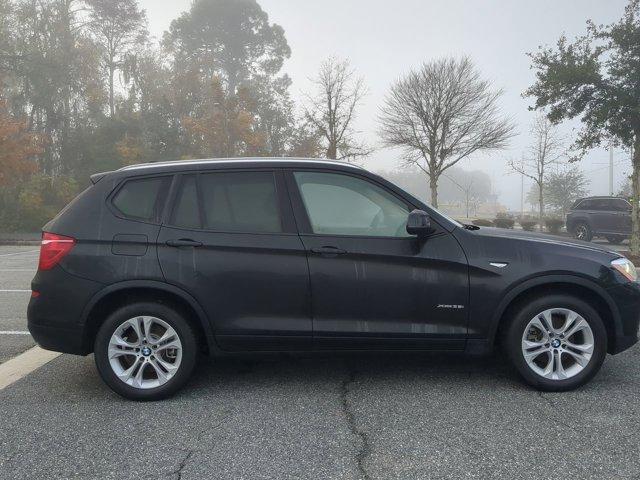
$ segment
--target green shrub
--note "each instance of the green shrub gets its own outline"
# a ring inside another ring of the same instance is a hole
[[[533,231],[538,224],[538,222],[534,220],[528,219],[521,219],[520,218],[519,223],[523,230],[528,231]]]
[[[548,232],[555,234],[558,234],[561,230],[564,225],[564,220],[559,218],[547,218],[544,220],[544,224]]]
[[[484,227],[491,227],[493,226],[493,222],[491,220],[483,219],[476,219],[478,220],[474,220],[473,223],[475,226]]]
[[[511,218],[503,217],[497,217],[493,222],[494,225],[499,228],[509,229],[513,229],[514,228],[515,220]]]

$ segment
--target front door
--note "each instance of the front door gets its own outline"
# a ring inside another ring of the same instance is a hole
[[[416,207],[371,179],[353,174],[306,170],[288,173],[288,183],[298,226],[308,257],[311,279],[314,343],[317,348],[417,348],[462,349],[467,330],[468,270],[465,256],[457,241],[445,230],[435,223],[433,232],[428,238],[420,239],[406,234],[407,214]]]
[[[591,214],[594,232],[605,233],[613,233],[619,231],[619,217],[617,212],[614,207],[614,203],[609,199],[592,199],[592,205]]]
[[[179,286],[196,298],[207,313],[220,347],[226,350],[299,350],[310,348],[312,330],[307,259],[303,245],[296,231],[289,200],[281,173],[272,171],[217,172],[182,175],[175,196],[173,211],[161,229],[158,240],[158,252],[161,266],[167,282]]]

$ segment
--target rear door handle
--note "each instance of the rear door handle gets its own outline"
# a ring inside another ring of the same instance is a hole
[[[337,255],[346,254],[347,252],[348,251],[332,246],[322,246],[324,247],[312,248],[311,251],[313,253],[323,255]]]
[[[190,239],[172,239],[174,240],[170,240],[166,241],[166,245],[167,245],[171,247],[200,247],[203,245],[202,242],[197,241]]]

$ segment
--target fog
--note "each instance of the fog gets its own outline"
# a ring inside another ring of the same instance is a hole
[[[365,78],[369,93],[359,111],[356,125],[363,138],[372,145],[378,145],[376,115],[390,84],[400,75],[424,61],[448,55],[469,55],[486,77],[505,92],[502,101],[503,111],[517,123],[519,135],[512,140],[510,149],[465,160],[459,166],[468,170],[482,170],[490,176],[499,201],[512,209],[520,209],[521,182],[519,176],[509,172],[506,163],[507,159],[520,157],[530,143],[529,128],[533,115],[528,109],[533,100],[522,98],[522,92],[532,84],[534,76],[526,53],[534,51],[541,45],[553,45],[563,32],[570,37],[583,34],[587,18],[603,25],[619,19],[626,4],[626,0],[486,0],[480,1],[458,0],[402,0],[392,3],[380,0],[324,0],[320,2],[293,0],[258,0],[272,21],[283,27],[293,54],[283,69],[294,81],[290,92],[295,100],[302,101],[302,92],[310,90],[308,77],[315,73],[321,61],[330,55],[348,58],[359,74]],[[139,0],[149,17],[151,33],[159,38],[178,14],[190,7],[190,0]],[[590,180],[591,194],[605,195],[609,193],[608,169],[609,155],[606,150],[594,150],[578,164]],[[361,163],[369,169],[390,171],[398,168],[400,152],[381,148]],[[616,192],[630,171],[629,152],[615,151],[614,188]],[[570,145],[577,124],[561,126]],[[525,193],[530,188],[530,182],[525,182]]]

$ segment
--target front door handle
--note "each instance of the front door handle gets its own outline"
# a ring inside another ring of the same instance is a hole
[[[197,241],[190,239],[174,239],[170,240],[167,240],[165,244],[171,247],[200,247],[203,245],[202,242]]]
[[[312,248],[311,251],[313,253],[323,255],[337,255],[346,254],[347,252],[348,251],[332,246],[322,246],[324,247]]]

